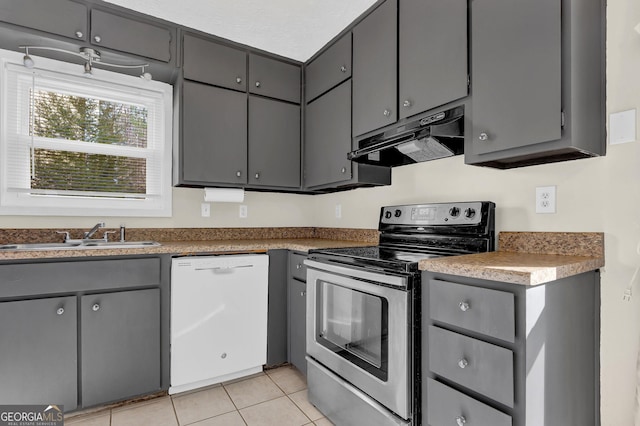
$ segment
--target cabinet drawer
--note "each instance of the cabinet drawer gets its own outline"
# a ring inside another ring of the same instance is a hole
[[[172,57],[171,43],[174,30],[127,18],[103,11],[93,9],[91,13],[91,43],[102,46],[165,62],[171,61]]]
[[[443,322],[510,342],[515,342],[515,315],[514,294],[505,292],[437,280],[429,280],[429,303],[430,317],[434,320]]]
[[[345,80],[351,77],[352,69],[352,36],[349,32],[315,59],[306,67],[305,72],[306,100],[308,102]]]
[[[513,354],[510,350],[475,339],[435,327],[429,326],[429,367],[432,372],[462,385],[489,397],[508,406],[513,408],[514,396],[513,363]]]
[[[249,89],[250,93],[266,96],[300,104],[301,80],[301,70],[299,66],[258,55],[249,54],[249,70],[250,84]]]
[[[307,268],[304,264],[304,260],[306,259],[306,255],[297,254],[292,252],[289,259],[289,270],[290,276],[299,280],[306,281],[306,272]]]
[[[247,55],[245,51],[199,38],[185,33],[183,41],[183,66],[184,78],[241,91],[246,91],[246,73]]]
[[[432,379],[428,379],[427,400],[427,423],[431,426],[445,426],[465,424],[471,425],[512,426],[512,418],[508,415],[448,387]]]

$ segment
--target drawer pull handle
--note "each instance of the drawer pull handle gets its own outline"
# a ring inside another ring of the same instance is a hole
[[[463,358],[459,360],[458,363],[459,368],[463,369],[467,367],[468,365],[468,360],[467,360],[464,358]]]
[[[466,424],[466,420],[464,416],[460,416],[456,417],[456,424],[459,426],[464,426]]]
[[[464,312],[465,312],[471,309],[471,308],[468,302],[460,302],[459,305],[459,309]]]

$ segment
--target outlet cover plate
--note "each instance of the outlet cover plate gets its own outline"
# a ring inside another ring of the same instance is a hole
[[[536,213],[547,214],[551,214],[556,213],[556,186],[547,186],[543,187],[536,187],[535,207]]]
[[[204,217],[210,217],[210,204],[208,203],[201,203],[201,216]]]
[[[248,216],[248,209],[247,205],[240,205],[239,208],[239,217],[242,218],[247,218]]]
[[[632,109],[630,110],[624,111],[611,114],[609,118],[609,131],[610,145],[632,142],[636,141],[636,109]]]

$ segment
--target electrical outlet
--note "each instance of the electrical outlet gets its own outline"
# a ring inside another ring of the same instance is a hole
[[[336,204],[335,207],[335,217],[339,219],[340,217],[341,219],[341,204]]]
[[[201,203],[201,216],[204,217],[210,217],[210,204],[208,203]]]
[[[239,217],[242,218],[247,218],[248,216],[248,206],[246,205],[240,205],[239,208]]]
[[[556,186],[547,186],[543,187],[536,187],[536,196],[535,200],[536,202],[535,207],[536,213],[550,214],[556,213]]]

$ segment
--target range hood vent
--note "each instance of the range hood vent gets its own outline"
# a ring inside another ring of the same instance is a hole
[[[407,123],[397,128],[380,133],[358,141],[358,148],[348,154],[348,159],[361,163],[391,167],[427,161],[462,154],[464,150],[464,106],[460,106],[421,118]]]

